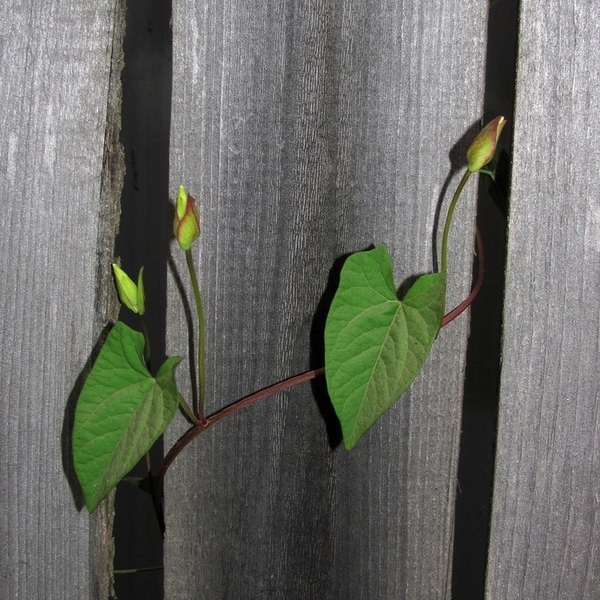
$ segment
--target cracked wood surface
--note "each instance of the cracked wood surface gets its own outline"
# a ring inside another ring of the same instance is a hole
[[[0,597],[9,598],[107,599],[111,589],[113,510],[109,501],[90,519],[82,505],[70,458],[70,431],[80,375],[89,367],[90,353],[107,321],[117,315],[109,265],[118,221],[122,165],[118,135],[120,127],[120,79],[124,10],[121,0],[46,2],[4,0],[0,12],[0,170],[2,177],[0,208],[0,329],[2,336],[0,394],[0,489]]]

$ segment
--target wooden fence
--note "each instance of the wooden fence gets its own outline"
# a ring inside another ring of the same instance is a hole
[[[482,117],[488,4],[487,0],[439,0],[432,2],[341,0],[210,0],[173,2],[173,82],[170,158],[171,198],[181,182],[201,201],[202,235],[196,248],[207,321],[209,411],[287,376],[322,365],[323,314],[342,255],[386,242],[394,261],[396,282],[433,269],[439,221],[462,169],[461,158]],[[124,2],[120,0],[49,2],[4,0],[0,14],[0,225],[0,370],[1,598],[107,599],[111,593],[113,496],[90,518],[83,509],[70,462],[69,438],[78,386],[106,326],[118,313],[110,274],[124,166],[119,140]],[[514,125],[497,450],[485,598],[600,598],[598,523],[600,445],[595,442],[600,404],[600,197],[595,180],[600,158],[600,26],[600,5],[594,0],[571,2],[521,0]],[[216,425],[187,448],[166,477],[165,598],[429,599],[450,597],[456,485],[468,320],[465,316],[443,329],[425,368],[406,394],[350,453],[334,445],[339,440],[321,381],[284,392]],[[471,284],[476,186],[472,184],[457,214],[451,240],[449,306],[463,299]],[[175,279],[184,269],[174,248],[168,271],[167,344],[169,354],[188,355],[188,323]],[[164,436],[168,446],[185,428],[179,421]],[[184,383],[188,362],[177,373]]]

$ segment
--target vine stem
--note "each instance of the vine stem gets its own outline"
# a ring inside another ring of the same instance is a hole
[[[325,370],[323,367],[318,369],[305,372],[291,377],[249,395],[221,409],[204,420],[204,422],[199,422],[187,431],[173,446],[164,458],[163,463],[157,477],[159,485],[161,485],[168,468],[183,449],[190,442],[209,427],[227,416],[259,400],[304,382],[308,381],[324,374]]]
[[[447,254],[449,233],[453,215],[456,206],[462,191],[470,177],[471,173],[468,169],[463,176],[457,188],[450,204],[446,218],[442,241],[441,260],[441,272],[447,272]]]
[[[185,253],[187,265],[192,285],[197,312],[198,326],[198,346],[197,350],[198,376],[198,420],[201,424],[205,424],[206,420],[204,414],[205,386],[205,372],[204,367],[205,341],[204,320],[203,309],[198,282],[191,251],[188,249]]]
[[[451,311],[445,315],[441,322],[440,329],[447,325],[465,311],[470,306],[477,296],[483,284],[485,269],[485,261],[483,244],[481,235],[479,230],[477,227],[476,234],[476,242],[478,262],[477,281],[471,292],[467,298]]]

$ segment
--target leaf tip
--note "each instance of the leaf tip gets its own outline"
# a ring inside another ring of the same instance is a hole
[[[350,451],[355,447],[358,440],[353,438],[351,439],[344,438],[344,444],[346,451]]]

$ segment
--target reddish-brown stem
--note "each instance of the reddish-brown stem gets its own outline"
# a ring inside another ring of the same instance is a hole
[[[308,381],[324,374],[324,368],[319,368],[286,379],[254,393],[239,400],[219,410],[215,413],[207,418],[205,418],[187,431],[173,446],[165,457],[157,478],[160,486],[169,467],[183,448],[202,432],[212,425],[228,415],[249,405],[261,399],[277,393],[295,385]]]
[[[308,381],[324,374],[326,369],[323,367],[318,369],[305,372],[279,382],[243,398],[219,410],[207,418],[201,416],[200,421],[187,431],[173,446],[165,457],[157,478],[158,485],[162,487],[162,482],[169,467],[182,450],[197,436],[211,426],[225,417],[262,399],[299,384]],[[476,231],[476,241],[478,261],[478,275],[476,283],[472,291],[466,299],[442,319],[440,328],[447,325],[456,318],[470,306],[476,297],[483,283],[485,269],[483,244],[479,230]]]
[[[475,285],[468,297],[449,313],[443,317],[440,327],[441,328],[447,325],[465,311],[472,303],[478,294],[483,283],[485,268],[484,252],[482,238],[478,228],[476,231],[476,241],[478,261],[478,277]]]
[[[315,378],[324,374],[325,370],[324,367],[318,369],[306,372],[289,378],[263,389],[237,401],[230,405],[219,410],[208,418],[206,427],[210,426],[228,415],[249,405],[261,399],[277,393],[286,389]]]

